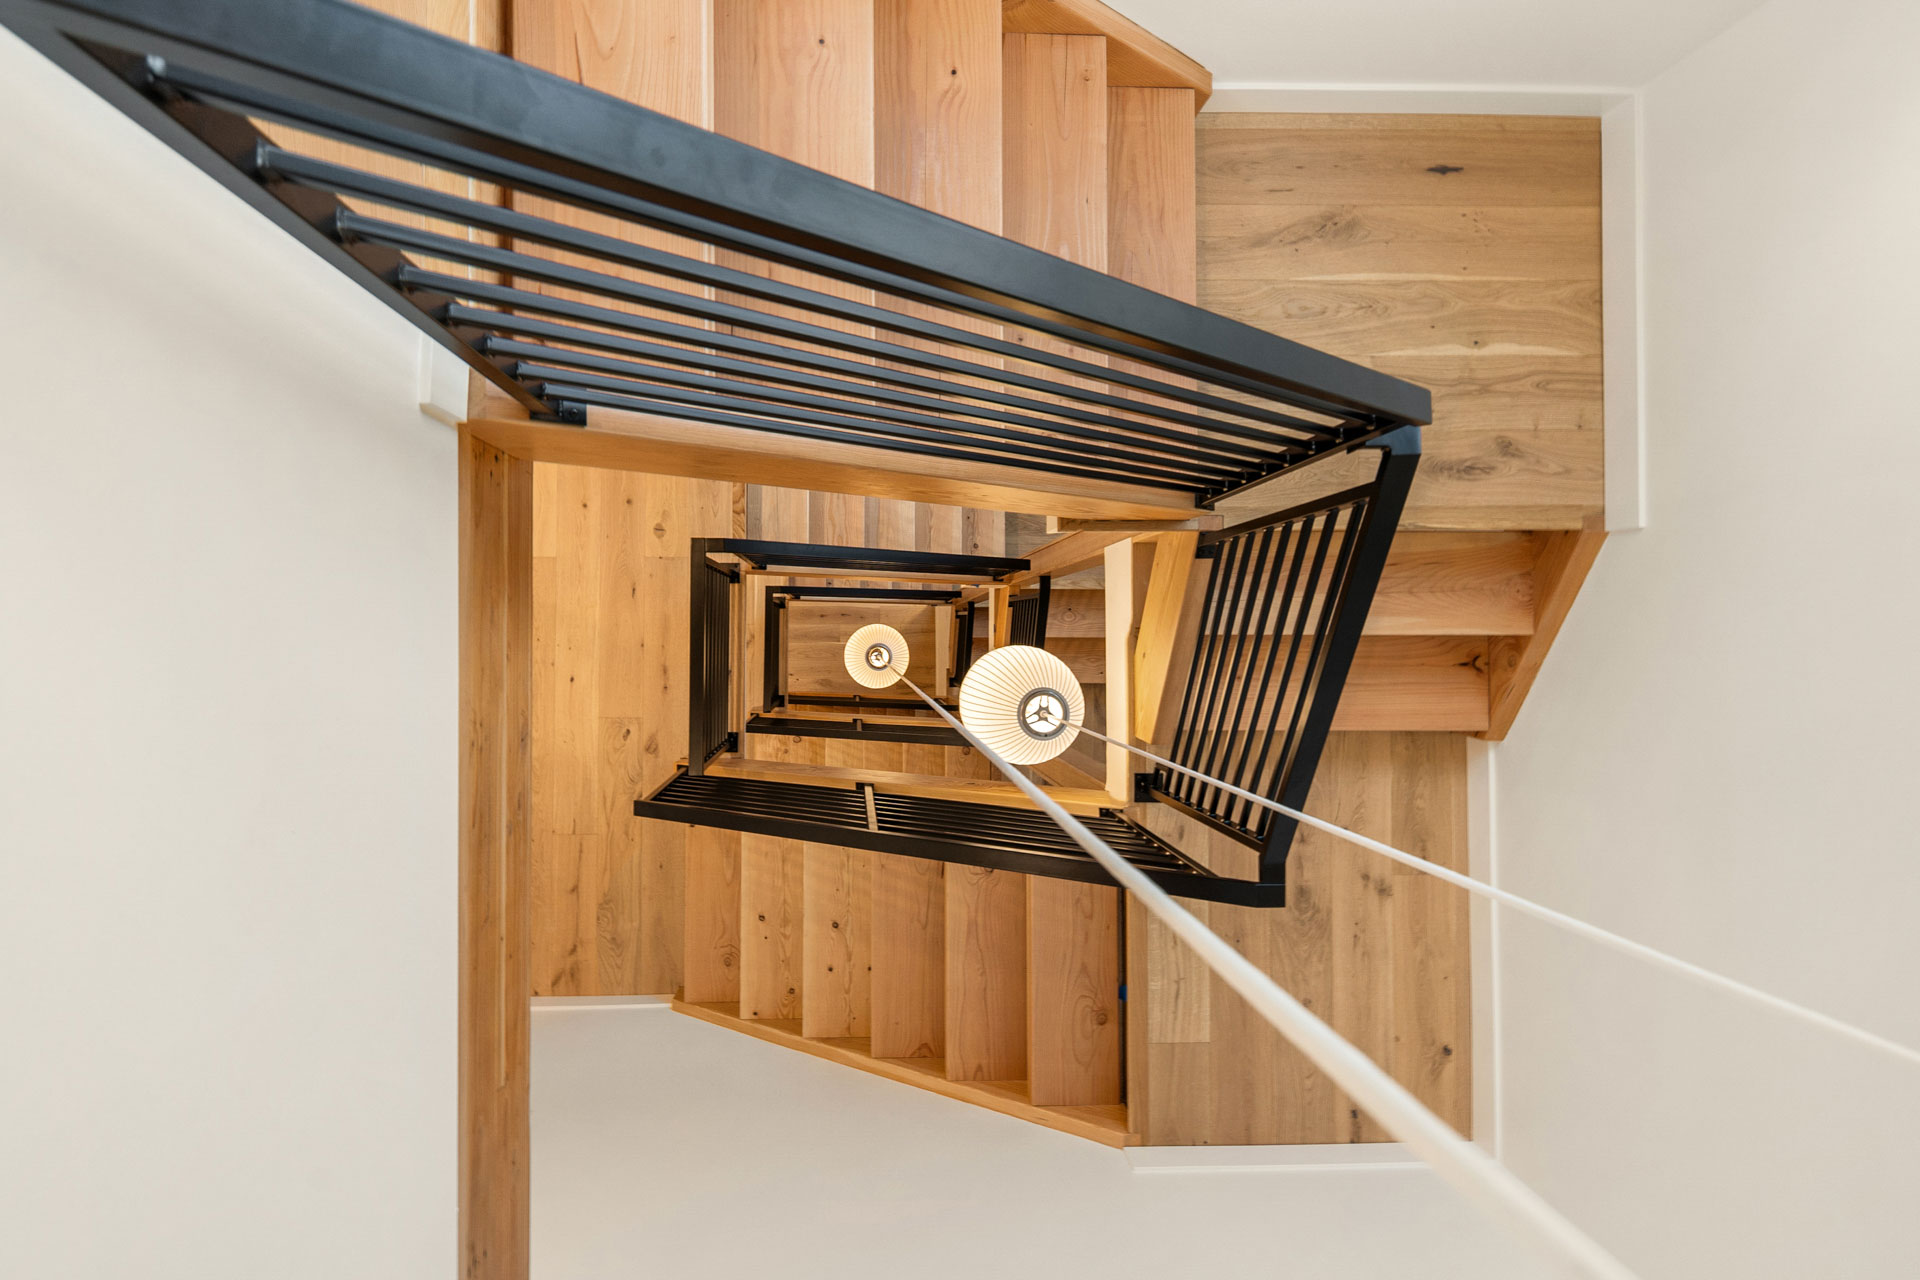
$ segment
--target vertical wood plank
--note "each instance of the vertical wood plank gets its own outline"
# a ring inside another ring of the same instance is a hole
[[[1393,874],[1394,912],[1392,941],[1393,1029],[1390,1066],[1396,1078],[1464,1135],[1472,1132],[1471,996],[1468,894],[1416,870],[1379,859]],[[1391,845],[1465,874],[1468,854],[1467,773],[1463,736],[1437,733],[1392,733],[1393,804]]]
[[[803,1006],[802,1034],[819,1039],[870,1035],[873,872],[873,855],[869,852],[808,843],[804,848]]]
[[[1030,1100],[1037,1105],[1111,1104],[1122,1101],[1123,1028],[1120,1013],[1121,956],[1119,937],[1120,894],[1117,889],[1043,877],[1029,877],[1028,994]]]
[[[1025,1078],[1027,1068],[1026,877],[953,864],[946,875],[946,1066],[948,1079],[985,1080],[1016,1080]]]
[[[1326,1016],[1335,1030],[1381,1066],[1391,1069],[1395,994],[1392,956],[1396,883],[1391,863],[1349,843],[1340,842],[1331,857],[1331,949],[1332,1003]],[[1394,776],[1391,734],[1350,732],[1329,740],[1330,804],[1314,812],[1339,825],[1377,839],[1391,840],[1393,829]],[[1335,1091],[1335,1123],[1344,1142],[1388,1141],[1386,1132],[1342,1092]]]
[[[462,1275],[491,1280],[523,1280],[529,1267],[529,1109],[531,793],[532,605],[532,467],[463,432],[459,441],[460,844],[459,849],[459,1225]]]
[[[740,964],[741,944],[741,833],[693,826],[686,832],[686,882],[682,998],[693,1003],[737,1002],[741,1000]]]
[[[1003,104],[1003,224],[1007,237],[1103,271],[1108,259],[1108,150],[1105,39],[1097,36],[1005,35],[1002,42]],[[1029,1081],[1036,1103],[1087,1104],[1119,1102],[1123,1046],[1118,1005],[1120,963],[1117,891],[1096,886],[1036,879],[1029,885],[1027,942]],[[998,522],[1002,548],[1005,520]]]
[[[801,841],[743,833],[740,861],[741,921],[740,974],[740,1012],[743,1017],[761,1019],[798,1019],[804,1004],[805,847]]]
[[[683,610],[651,606],[687,599],[687,539],[732,531],[728,484],[567,467],[542,467],[535,507],[540,551],[551,559],[552,588],[539,601],[540,684],[536,715],[536,826],[573,839],[542,839],[535,924],[539,946],[538,989],[556,994],[660,993],[681,988],[688,916],[687,833],[679,824],[640,821],[631,813],[632,800],[662,784],[685,749],[686,640]],[[512,0],[507,27],[516,58],[591,87],[696,124],[711,124],[712,111],[707,0],[657,0],[644,5],[611,5],[591,0]],[[582,227],[696,254],[707,250],[557,203],[521,199],[518,206]]]
[[[1020,1003],[1024,903],[1017,877],[877,854],[874,884],[873,1052],[878,1056],[944,1056],[954,1079],[1012,1079],[1024,1072],[1024,1013]],[[1001,12],[998,0],[875,0],[875,186],[879,191],[996,233],[1001,226]],[[877,545],[957,552],[968,550],[968,525],[990,531],[1004,516],[920,503],[912,514],[912,541],[905,541],[904,514],[883,503],[874,511]],[[900,768],[921,773],[972,772],[979,763],[969,751],[909,745],[900,753]],[[948,1020],[956,1016],[969,1020],[966,1030],[949,1035]],[[1015,992],[1005,989],[1010,964]]]

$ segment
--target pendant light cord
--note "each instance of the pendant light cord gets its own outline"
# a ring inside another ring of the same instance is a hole
[[[1092,832],[1048,794],[991,749],[954,716],[901,672],[901,681],[987,759],[1148,910],[1156,916],[1262,1016],[1399,1141],[1427,1163],[1456,1191],[1504,1226],[1536,1242],[1562,1264],[1565,1274],[1609,1280],[1634,1280],[1633,1273],[1488,1153],[1463,1137],[1356,1046],[1350,1043]]]
[[[1793,1018],[1919,1066],[1919,1050],[1594,925],[1488,883],[1202,773],[1083,726],[1079,731],[1174,771],[1430,875],[1445,882],[1623,954],[1683,976],[1699,984]]]

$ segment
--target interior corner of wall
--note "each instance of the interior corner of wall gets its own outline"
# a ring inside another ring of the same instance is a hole
[[[1605,354],[1603,379],[1605,522],[1609,532],[1644,528],[1647,522],[1645,346],[1643,111],[1640,92],[1634,91],[1601,113],[1603,346]]]
[[[448,426],[457,426],[466,416],[468,389],[468,372],[466,364],[431,337],[420,334],[418,353],[418,400],[421,413]]]

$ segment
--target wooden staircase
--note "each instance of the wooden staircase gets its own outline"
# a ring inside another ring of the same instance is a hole
[[[1010,516],[997,492],[956,490],[950,504],[543,462],[534,469],[534,994],[674,993],[684,1014],[1101,1142],[1331,1141],[1321,1118],[1340,1106],[1290,1050],[1233,1013],[1173,941],[1126,920],[1114,889],[631,817],[632,800],[663,785],[685,753],[688,540],[724,536],[1027,557],[1055,580],[1048,644],[1075,668],[1100,716],[1123,715],[1148,544],[1167,525],[1106,523],[1041,498]],[[1208,91],[1206,72],[1097,3],[969,0],[668,0],[600,6],[585,0],[511,0],[505,49],[546,69],[1179,298],[1197,297],[1194,113]],[[1336,720],[1321,811],[1390,839],[1404,828],[1442,859],[1464,860],[1461,735],[1504,733],[1602,535],[1516,528],[1405,531],[1394,547]],[[1346,870],[1348,853],[1305,840],[1299,906],[1277,914],[1214,906],[1214,926],[1293,980],[1383,1061],[1404,1042],[1408,1073],[1465,1124],[1465,920],[1437,897]],[[883,772],[922,785],[992,783],[992,768],[962,747],[750,735],[735,769]],[[1039,771],[1054,786],[1126,797],[1106,754],[1079,750]],[[1404,997],[1389,1027],[1387,983],[1444,984],[1447,1005],[1430,1015]],[[749,705],[759,704],[758,607],[750,600],[742,661]],[[1257,1073],[1285,1079],[1290,1101],[1249,1100]],[[1369,1136],[1358,1118],[1340,1123],[1343,1141]],[[1400,915],[1381,905],[1397,886]]]

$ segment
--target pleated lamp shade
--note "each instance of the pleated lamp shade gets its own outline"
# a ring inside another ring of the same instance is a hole
[[[1037,647],[1013,645],[992,649],[968,668],[960,693],[960,718],[967,728],[1010,764],[1031,765],[1057,758],[1072,744],[1084,719],[1085,703],[1079,682],[1061,658]]]
[[[848,640],[844,652],[845,667],[852,679],[866,688],[881,689],[895,684],[907,669],[909,658],[908,645],[903,635],[893,627],[883,624],[868,624],[857,629]]]

